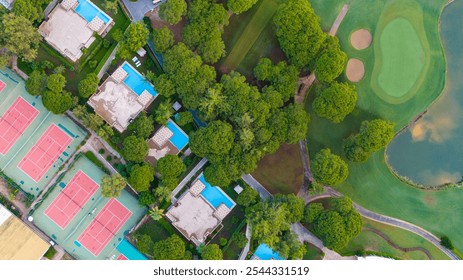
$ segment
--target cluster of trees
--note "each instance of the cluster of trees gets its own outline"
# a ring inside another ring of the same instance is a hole
[[[257,2],[257,0],[228,0],[227,3],[227,8],[235,14],[237,14],[237,15],[247,11],[253,7]]]
[[[360,127],[359,133],[351,136],[344,140],[343,146],[346,158],[351,161],[356,162],[365,162],[373,153],[382,149],[394,138],[394,123],[380,119],[375,119],[368,121],[363,121]]]
[[[348,166],[338,155],[332,154],[330,149],[323,149],[319,151],[311,161],[311,170],[316,181],[320,183],[328,185],[335,186],[343,182],[347,179],[348,175]]]
[[[178,185],[179,180],[179,176],[186,170],[186,167],[182,160],[176,155],[166,155],[160,159],[157,163],[157,170],[160,175],[160,182],[158,187],[154,190],[154,194],[156,198],[160,201],[166,201],[170,200],[170,194],[174,188]]]
[[[265,243],[277,251],[283,256],[288,259],[302,259],[306,250],[305,246],[298,241],[296,236],[290,230],[290,225],[302,220],[304,216],[304,201],[293,194],[289,195],[275,195],[272,199],[259,202],[253,206],[246,208],[246,217],[248,224],[252,229],[253,240],[255,240],[259,243]]]
[[[354,110],[357,100],[357,94],[354,86],[344,83],[333,82],[330,86],[318,86],[316,92],[316,96],[313,102],[312,106],[315,113],[319,116],[327,119],[335,123],[339,123],[344,120],[344,118]]]
[[[201,251],[201,255],[202,259],[207,260],[223,260],[223,253],[218,244],[209,244],[205,246],[204,246]]]
[[[283,142],[294,143],[305,137],[307,129],[309,118],[302,106],[298,105],[291,105],[285,106],[280,103],[281,108],[272,104],[266,99],[267,91],[260,92],[258,88],[247,83],[246,78],[237,72],[232,72],[227,75],[223,75],[220,83],[209,89],[205,96],[201,100],[202,104],[197,110],[208,120],[212,120],[205,128],[201,128],[190,135],[190,148],[196,155],[208,158],[211,164],[205,170],[204,175],[211,184],[225,187],[245,173],[249,173],[255,170],[258,161],[266,154],[275,152]]]
[[[43,6],[49,3],[49,1],[47,0],[16,0],[13,4],[13,13],[19,16],[25,17],[33,23],[37,23],[41,21],[43,19],[44,15]]]
[[[37,29],[29,19],[21,15],[17,15],[14,13],[6,13],[1,16],[0,23],[0,67],[7,65],[13,55],[15,55],[27,62],[32,62],[37,56],[39,44],[42,38]]]
[[[325,246],[333,250],[338,251],[346,246],[350,240],[360,234],[363,224],[362,216],[354,209],[351,198],[345,197],[341,197],[339,198],[332,198],[330,202],[331,207],[327,209],[324,209],[321,203],[313,203],[306,207],[304,214],[304,221],[311,224],[314,234],[318,236],[323,242]]]
[[[163,20],[167,22],[172,25],[177,24],[182,18],[186,13],[187,9],[187,4],[185,0],[168,0],[170,1],[166,1],[160,6],[159,13],[159,17]]]
[[[78,87],[78,92],[80,97],[87,99],[97,91],[100,79],[98,77],[96,73],[89,73],[84,79],[79,82]]]
[[[76,101],[70,92],[64,90],[66,83],[66,78],[61,73],[65,70],[61,67],[57,67],[52,75],[48,75],[42,70],[36,70],[32,72],[26,84],[26,88],[31,95],[42,95],[42,100],[45,107],[54,114],[62,114],[71,108]]]
[[[128,180],[129,184],[138,192],[141,192],[148,191],[150,187],[151,182],[154,180],[155,170],[154,172],[154,167],[148,164],[137,164],[132,167],[130,171],[130,176]]]
[[[148,234],[144,234],[140,236],[135,236],[136,245],[140,252],[152,257],[157,260],[191,260],[192,256],[191,252],[186,250],[186,245],[184,241],[178,235],[174,234],[167,238],[163,240],[154,243],[152,239]]]
[[[129,27],[125,31],[120,38],[115,38],[119,43],[117,51],[117,56],[123,59],[129,59],[133,54],[135,52],[147,44],[147,42],[149,35],[149,31],[146,26],[143,22],[137,22],[135,23],[131,23]]]
[[[90,113],[84,105],[78,105],[74,107],[72,112],[76,118],[80,119],[85,127],[94,131],[101,137],[105,139],[110,139],[114,134],[112,127],[107,124],[100,116],[94,113]]]
[[[118,197],[127,184],[127,180],[118,173],[116,173],[112,175],[107,175],[103,176],[101,185],[102,191],[102,196],[107,198]]]
[[[229,22],[229,15],[223,5],[215,2],[215,0],[194,0],[190,2],[187,14],[188,23],[183,32],[183,40],[188,47],[198,53],[206,63],[216,63],[225,53],[225,44],[222,38],[223,29]]]
[[[260,197],[257,191],[250,187],[246,185],[243,190],[238,196],[237,201],[236,199],[237,204],[242,205],[240,206],[248,207],[257,203],[260,201]]]

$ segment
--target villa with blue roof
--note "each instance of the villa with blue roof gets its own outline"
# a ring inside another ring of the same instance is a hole
[[[82,49],[88,49],[95,40],[95,33],[102,37],[106,35],[115,23],[112,18],[105,13],[89,0],[65,0],[59,3],[40,26],[39,31],[44,38],[46,42],[52,46],[64,56],[75,62],[83,55]]]
[[[180,198],[169,207],[166,213],[166,217],[171,221],[173,226],[189,240],[193,242],[197,246],[205,243],[208,236],[215,230],[222,226],[222,222],[237,204],[219,187],[213,186],[206,181],[202,172],[187,191],[182,194]]]
[[[169,119],[166,125],[161,126],[149,140],[148,139],[149,152],[146,160],[154,165],[155,165],[158,160],[168,154],[175,155],[179,154],[179,152],[186,148],[189,142],[189,137],[173,120]]]
[[[128,63],[124,62],[121,66],[116,69],[113,74],[108,77],[103,84],[99,87],[97,92],[88,100],[88,104],[94,109],[96,113],[106,121],[110,125],[120,132],[125,131],[130,123],[144,110],[151,104],[158,95],[151,83],[141,74]]]

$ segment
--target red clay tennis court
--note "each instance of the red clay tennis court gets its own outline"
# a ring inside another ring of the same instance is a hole
[[[6,86],[6,84],[2,81],[0,81],[0,92],[4,91],[3,90]]]
[[[71,137],[54,124],[52,124],[28,153],[17,166],[36,182],[40,181],[43,176],[66,148],[72,141]]]
[[[118,256],[117,260],[127,260],[129,259],[122,254]]]
[[[132,213],[116,199],[112,198],[104,207],[92,222],[78,238],[78,242],[91,252],[94,256],[98,256],[111,239],[117,233],[124,223],[128,220]]]
[[[8,109],[2,117],[0,117],[0,154],[6,155],[10,149],[29,126],[39,113],[33,106],[21,97],[18,97],[12,105]],[[1,90],[1,83],[0,88]]]
[[[82,171],[78,171],[71,180],[44,212],[46,215],[62,229],[66,227],[79,211],[96,191],[100,186]]]

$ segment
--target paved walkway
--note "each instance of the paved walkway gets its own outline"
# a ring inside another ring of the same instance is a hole
[[[117,50],[117,46],[112,52],[105,63],[102,68],[97,75],[99,79],[101,79],[107,71],[111,64],[111,63],[115,58]]]
[[[242,176],[242,179],[250,186],[258,192],[260,197],[263,199],[268,199],[272,197],[271,193],[266,190],[264,186],[259,183],[251,174],[246,174]]]
[[[122,0],[123,5],[124,5],[129,13],[132,20],[133,21],[140,21],[144,19],[145,14],[152,10],[157,6],[161,3],[159,3],[155,5],[152,0],[139,0],[135,2],[128,0]]]
[[[176,200],[175,197],[183,188],[192,178],[207,162],[207,158],[203,158],[189,173],[178,185],[172,192],[171,195],[171,200],[172,202]]]
[[[329,33],[331,36],[335,36],[340,25],[347,13],[349,9],[349,7],[346,3],[342,8],[336,19],[331,28],[329,32]]]
[[[15,55],[13,55],[12,60],[12,70],[17,73],[20,77],[26,81],[28,80],[29,76],[20,69],[18,68],[17,63],[18,57]]]

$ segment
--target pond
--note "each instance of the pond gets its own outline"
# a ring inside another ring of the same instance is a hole
[[[415,183],[426,186],[437,186],[450,183],[456,183],[462,181],[463,169],[463,57],[460,52],[463,48],[463,33],[461,29],[463,25],[463,0],[458,0],[446,7],[442,15],[440,33],[446,56],[447,68],[446,86],[441,96],[430,106],[425,114],[407,128],[392,141],[387,150],[388,163],[401,176],[409,179]]]

